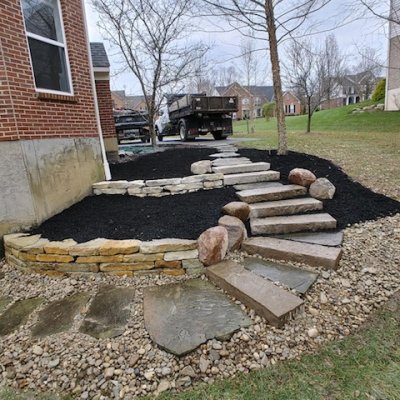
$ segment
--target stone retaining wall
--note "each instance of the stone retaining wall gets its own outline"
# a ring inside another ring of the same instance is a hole
[[[207,190],[216,188],[220,188],[224,186],[222,173],[212,173],[208,174],[194,175],[181,178],[158,179],[154,180],[116,181],[104,181],[93,184],[93,191],[95,195],[108,194],[116,194],[123,195],[127,194],[139,197],[144,197],[148,196],[157,197],[194,192],[201,190]]]
[[[198,245],[196,240],[170,239],[163,239],[144,242],[137,240],[119,240],[97,239],[79,244],[70,238],[61,242],[50,241],[41,237],[41,235],[11,234],[4,237],[6,260],[10,265],[31,272],[35,272],[53,276],[60,276],[78,273],[102,273],[120,276],[129,276],[156,273],[176,276],[203,272],[204,268],[198,259]]]

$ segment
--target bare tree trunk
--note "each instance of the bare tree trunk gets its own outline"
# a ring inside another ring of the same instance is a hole
[[[311,109],[311,98],[309,97],[307,101],[308,103],[308,110],[307,127],[307,133],[310,133],[311,129],[311,120],[312,116]]]
[[[270,57],[272,69],[272,73],[276,106],[276,111],[278,135],[278,155],[285,155],[288,153],[288,149],[286,133],[286,125],[285,120],[283,98],[281,77],[276,30],[274,12],[273,0],[265,0],[265,11],[267,22],[267,26],[269,39]]]

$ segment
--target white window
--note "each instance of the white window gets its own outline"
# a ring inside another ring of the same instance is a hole
[[[58,94],[72,94],[72,89],[70,69],[68,61],[60,4],[60,0],[22,0],[22,8],[24,19],[35,83],[37,91],[50,92],[54,92]]]
[[[249,99],[247,98],[243,98],[242,101],[243,106],[244,105],[248,105],[249,103]]]

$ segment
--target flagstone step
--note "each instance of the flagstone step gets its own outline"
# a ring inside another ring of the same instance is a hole
[[[290,240],[279,239],[268,237],[253,237],[243,242],[242,246],[242,250],[252,255],[258,254],[265,258],[303,263],[312,266],[321,266],[330,269],[337,269],[343,251],[339,248],[323,246],[321,245],[297,242]]]
[[[255,203],[267,201],[273,201],[287,199],[306,195],[307,191],[305,187],[297,185],[283,185],[274,187],[248,190],[237,192],[237,196],[239,197],[241,201],[249,203]]]
[[[270,164],[268,163],[263,162],[260,162],[256,163],[248,163],[229,166],[225,166],[215,167],[212,168],[213,172],[227,174],[233,174],[249,172],[253,172],[266,171],[270,169]]]
[[[123,334],[130,315],[130,308],[134,298],[135,289],[127,287],[125,288],[120,288],[113,286],[103,286],[97,293],[92,302],[84,320],[80,328],[80,332],[100,339],[117,337]]]
[[[240,191],[256,189],[267,188],[281,186],[284,184],[274,181],[272,182],[261,182],[255,183],[243,184],[235,185],[233,186],[235,190]]]
[[[235,152],[220,152],[216,153],[209,155],[210,158],[229,158],[240,157],[240,154]]]
[[[219,166],[239,165],[242,164],[249,164],[253,163],[248,158],[244,157],[239,157],[237,158],[222,158],[214,159],[212,162],[212,166],[216,167]]]
[[[316,244],[335,247],[341,245],[343,241],[343,230],[338,232],[305,232],[288,234],[278,235],[273,237],[277,238],[291,240],[299,242],[303,242],[307,243]]]
[[[309,211],[322,210],[323,208],[323,203],[317,199],[311,198],[298,198],[296,199],[289,199],[257,203],[250,204],[250,217],[255,218],[277,216],[285,215],[296,214]]]
[[[307,292],[308,290],[316,280],[318,276],[316,272],[307,271],[303,269],[286,264],[282,264],[271,261],[269,261],[254,257],[245,257],[243,264],[245,268],[253,273],[273,282],[279,282],[285,285],[291,289],[294,289],[298,292],[303,294]]]
[[[279,327],[283,325],[287,320],[299,310],[303,303],[301,299],[285,290],[280,288],[267,280],[260,277],[247,270],[243,266],[231,261],[224,261],[207,268],[206,273],[211,281],[239,300],[248,307],[254,309],[257,314],[265,318],[273,325]]]
[[[306,214],[302,215],[280,216],[261,218],[254,218],[250,219],[251,231],[253,235],[276,234],[281,234],[305,231],[314,231],[332,229],[336,228],[337,221],[330,215],[326,213],[321,213],[317,214]]]
[[[259,172],[251,172],[234,174],[224,175],[224,185],[232,185],[258,182],[275,181],[280,179],[280,173],[276,171],[263,171]]]

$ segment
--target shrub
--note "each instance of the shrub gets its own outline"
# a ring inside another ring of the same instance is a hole
[[[386,81],[386,79],[383,79],[379,81],[372,95],[372,100],[375,102],[381,101],[385,99]]]
[[[275,108],[275,103],[271,102],[272,103],[266,103],[264,104],[262,109],[263,111],[263,116],[265,117],[266,121],[269,121],[270,118],[273,117]]]

